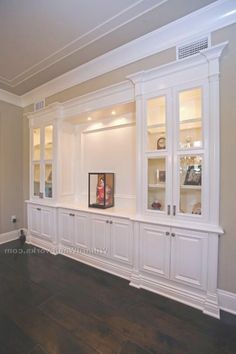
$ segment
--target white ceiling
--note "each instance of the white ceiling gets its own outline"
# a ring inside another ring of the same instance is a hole
[[[215,0],[87,0],[0,0],[0,46],[1,50],[0,61],[0,88],[20,95],[68,71],[140,36],[147,33],[210,3]]]

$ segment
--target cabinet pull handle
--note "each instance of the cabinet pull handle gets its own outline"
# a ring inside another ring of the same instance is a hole
[[[171,233],[171,236],[174,237],[175,237],[175,233]]]
[[[110,221],[110,224],[113,224],[113,221]]]
[[[37,208],[38,211],[41,211],[41,208]]]
[[[171,233],[167,231],[166,234],[166,236],[169,236],[170,234]]]
[[[168,215],[170,215],[170,205],[168,205],[167,210]]]
[[[42,199],[43,199],[43,193],[41,191],[39,194],[39,198]]]
[[[109,220],[106,220],[106,223],[109,223]]]
[[[71,213],[68,215],[74,217],[76,215],[72,213]]]
[[[176,205],[173,205],[173,215],[176,216]]]

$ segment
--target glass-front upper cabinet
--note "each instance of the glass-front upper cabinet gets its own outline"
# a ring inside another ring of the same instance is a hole
[[[169,201],[170,187],[167,183],[169,168],[168,150],[170,145],[169,140],[168,120],[169,104],[168,100],[169,96],[168,91],[155,97],[148,98],[146,102],[146,140],[144,148],[145,151],[147,168],[146,183],[147,188],[145,197],[146,201],[146,206],[148,210],[157,213],[165,214],[165,213],[169,212]]]
[[[204,136],[205,138],[204,129],[207,117],[206,105],[204,99],[205,90],[204,85],[198,85],[191,87],[176,87],[159,95],[153,97],[149,97],[145,100],[146,120],[146,137],[144,140],[144,152],[146,164],[146,173],[144,180],[146,186],[144,199],[147,211],[157,215],[160,214],[173,217],[189,217],[194,220],[201,219],[205,215],[207,206],[206,205],[204,195],[206,191],[206,181],[205,174],[206,158]]]
[[[53,137],[53,133],[54,129],[52,124],[51,124],[41,127],[32,128],[32,170],[31,168],[32,174],[31,193],[32,197],[39,198],[53,198]]]
[[[206,214],[206,204],[203,199],[206,186],[205,181],[205,162],[206,162],[204,138],[205,134],[203,129],[206,121],[206,112],[204,112],[204,85],[189,88],[177,89],[175,92],[176,105],[175,109],[176,115],[176,133],[175,131],[176,150],[174,150],[175,157],[173,167],[175,188],[173,198],[173,215],[186,216],[196,219],[199,219]]]

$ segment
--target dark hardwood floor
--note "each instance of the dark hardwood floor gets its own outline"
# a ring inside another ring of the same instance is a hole
[[[93,354],[97,353],[106,354],[214,354],[236,354],[236,317],[223,312],[220,321],[204,315],[199,311],[157,295],[130,287],[126,281],[62,256],[54,256],[40,251],[40,249],[28,246],[20,247],[17,241],[0,246],[0,354]],[[8,248],[15,251],[8,254],[4,251]],[[18,254],[23,251],[32,254]]]

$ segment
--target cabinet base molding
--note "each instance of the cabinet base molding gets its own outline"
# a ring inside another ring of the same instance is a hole
[[[57,255],[58,254],[57,250],[57,246],[52,244],[52,243],[45,241],[31,235],[27,234],[27,239],[26,243],[27,243],[40,248],[48,252],[53,255]]]
[[[5,233],[0,234],[0,244],[3,244],[8,242],[13,241],[19,238],[20,228],[19,230],[15,230]]]
[[[236,315],[236,293],[234,293],[219,289],[218,292],[220,306],[220,310],[221,309],[234,315]]]
[[[178,287],[171,284],[167,284],[163,282],[154,280],[148,277],[142,276],[144,275],[137,276],[137,274],[133,275],[132,273],[130,285],[137,288],[141,288],[155,293],[169,298],[200,310],[204,313],[216,318],[220,319],[219,306],[217,300],[217,296],[215,297],[215,301],[211,300],[211,303],[203,292],[198,294],[190,290]]]

